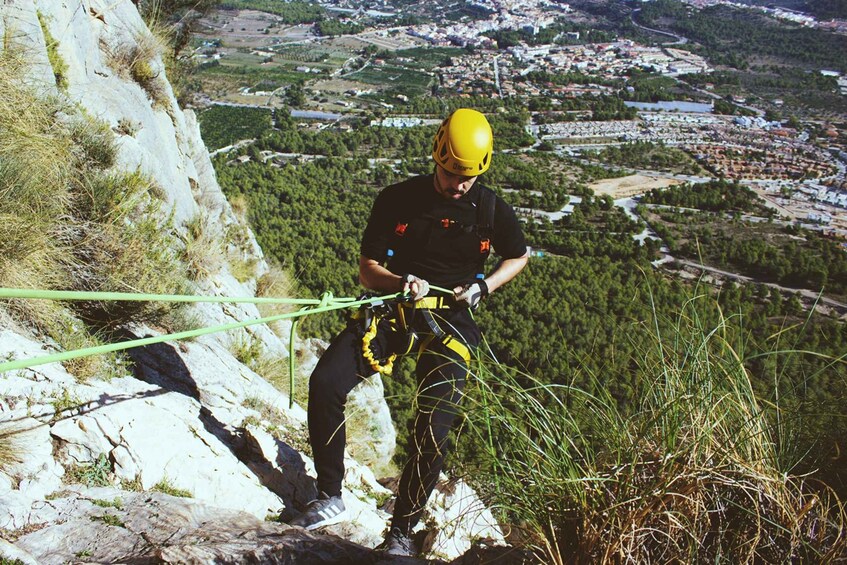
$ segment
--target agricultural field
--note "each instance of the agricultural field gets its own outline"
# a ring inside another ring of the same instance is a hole
[[[422,40],[410,36],[400,29],[367,30],[359,34],[325,38],[317,35],[314,26],[306,24],[285,25],[281,17],[252,10],[220,10],[206,17],[193,41],[196,60],[199,64],[198,78],[205,93],[217,101],[274,108],[291,103],[282,97],[268,94],[293,84],[302,85],[305,95],[301,110],[357,112],[372,110],[400,96],[412,97],[428,95],[439,85],[433,71],[461,49],[426,49]]]

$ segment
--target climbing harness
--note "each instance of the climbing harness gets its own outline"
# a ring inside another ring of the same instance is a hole
[[[353,319],[361,322],[364,331],[362,339],[362,356],[373,371],[387,376],[392,374],[397,357],[410,353],[417,345],[419,357],[435,340],[440,341],[444,346],[458,354],[467,363],[471,358],[471,352],[467,345],[443,329],[436,318],[438,310],[456,309],[456,305],[451,296],[427,296],[418,301],[411,301],[405,296],[401,299],[365,304],[353,315]],[[380,360],[374,353],[372,343],[380,331],[390,332],[386,340],[391,351]],[[426,324],[428,330],[422,337],[413,326],[413,319],[420,315]],[[444,288],[439,290],[447,292]]]
[[[449,290],[431,287],[444,295],[427,296],[417,301],[406,299],[364,305],[352,317],[362,323],[363,332],[362,343],[362,355],[369,367],[380,374],[391,375],[397,356],[410,353],[417,345],[419,356],[434,340],[438,340],[446,347],[457,354],[467,363],[471,358],[471,353],[467,345],[443,329],[436,318],[439,310],[454,310],[458,307]],[[491,190],[481,186],[479,198],[476,204],[476,223],[468,225],[450,218],[421,217],[417,219],[430,222],[436,229],[457,230],[479,237],[479,267],[481,272],[485,260],[491,250],[491,239],[494,234],[494,221],[497,195]],[[397,257],[395,249],[403,252],[403,242],[407,235],[411,220],[401,216],[395,223],[389,247],[386,251],[386,268],[390,268],[391,261]],[[379,359],[374,351],[374,341],[380,331],[391,332],[388,341],[391,351]],[[415,316],[421,316],[429,330],[421,337],[412,325]],[[478,272],[475,279],[484,280],[484,273]]]

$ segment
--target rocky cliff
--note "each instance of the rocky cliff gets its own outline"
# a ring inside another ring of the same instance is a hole
[[[380,542],[389,516],[382,506],[390,503],[391,491],[382,485],[368,467],[349,457],[344,495],[352,520],[311,534],[283,523],[316,494],[308,451],[303,408],[288,409],[289,398],[240,360],[233,343],[245,342],[281,357],[287,355],[286,323],[274,331],[264,326],[131,350],[126,363],[111,367],[111,376],[80,377],[71,365],[51,364],[0,374],[0,439],[8,452],[0,469],[0,556],[26,563],[105,562],[256,562],[283,563],[376,562],[381,558],[370,549]],[[256,241],[221,194],[193,112],[178,107],[154,37],[131,0],[4,0],[0,5],[1,49],[27,61],[23,82],[40,97],[62,99],[65,108],[59,122],[74,113],[107,126],[117,150],[113,170],[141,174],[160,187],[169,226],[180,236],[201,216],[229,253],[247,256],[253,271],[237,278],[225,260],[192,280],[194,294],[253,297],[260,277],[269,270]],[[432,557],[455,559],[471,548],[471,539],[503,539],[493,519],[466,485],[457,481],[438,489],[421,534]],[[0,305],[0,360],[31,358],[63,346]],[[348,404],[375,425],[365,425],[353,444],[392,445],[393,433],[377,375]],[[255,305],[206,304],[191,308],[191,321],[206,326],[261,317]],[[124,338],[168,333],[153,324],[134,323],[120,329]],[[299,370],[306,376],[315,362],[314,344],[299,344]],[[383,468],[392,455],[384,450],[369,459]],[[245,235],[237,245],[227,239],[235,228]],[[386,437],[368,437],[374,429],[385,430]]]

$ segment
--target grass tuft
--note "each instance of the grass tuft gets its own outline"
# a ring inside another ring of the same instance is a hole
[[[91,516],[90,519],[92,521],[97,521],[102,522],[108,525],[116,527],[125,528],[125,523],[121,519],[116,516],[107,513],[101,516]]]
[[[105,508],[109,508],[122,509],[123,505],[122,499],[118,497],[111,501],[100,499],[92,499],[91,502],[96,506]]]
[[[176,497],[189,498],[193,498],[194,494],[187,490],[178,488],[173,485],[167,477],[165,477],[155,485],[151,490]]]
[[[237,360],[247,366],[279,390],[287,389],[289,370],[289,365],[287,356],[276,355],[265,349],[261,341],[251,335],[239,332],[230,344],[230,351]]]
[[[125,79],[134,81],[145,91],[152,102],[154,108],[165,108],[169,107],[169,101],[165,78],[162,72],[158,70],[157,60],[161,58],[165,50],[163,43],[156,35],[149,33],[139,33],[132,42],[126,42],[117,48],[106,53],[106,61],[108,66],[119,76]]]
[[[512,526],[512,539],[527,545],[543,563],[670,562],[829,562],[845,551],[845,507],[830,491],[807,478],[793,477],[782,449],[785,428],[774,423],[772,406],[757,399],[739,347],[733,346],[733,320],[724,319],[705,299],[696,299],[674,320],[657,321],[651,333],[654,347],[632,361],[653,378],[639,383],[641,404],[633,408],[619,407],[597,378],[594,393],[565,385],[545,384],[532,376],[488,362],[469,384],[461,443],[476,463],[468,468],[474,483],[505,524]],[[704,320],[718,320],[709,326]]]
[[[15,440],[15,435],[18,431],[6,425],[0,426],[0,471],[6,472],[12,467],[22,461],[21,448]]]
[[[256,297],[285,298],[297,296],[297,285],[290,275],[276,263],[270,262],[269,269],[257,279],[256,288]],[[262,317],[269,317],[292,312],[297,308],[293,304],[258,304],[258,309]],[[288,337],[279,321],[270,326],[274,332],[281,337]]]
[[[162,217],[161,202],[151,194],[155,189],[155,184],[139,173],[110,173],[86,177],[86,195],[78,200],[77,214],[80,218],[80,238],[73,249],[78,266],[74,275],[76,286],[81,290],[108,292],[137,292],[163,294],[179,294],[187,292],[188,286],[185,267],[176,253],[177,243],[170,230],[170,221]],[[83,302],[76,305],[84,319],[103,327],[131,320],[139,322],[152,322],[159,319],[172,309],[175,305],[138,302]]]
[[[207,216],[199,213],[186,224],[186,234],[184,238],[184,247],[182,251],[182,260],[187,265],[189,276],[192,280],[201,280],[219,272],[222,265],[223,245],[220,235],[216,233]]]
[[[240,282],[245,282],[256,277],[256,272],[259,262],[255,254],[250,233],[246,225],[240,222],[235,222],[228,225],[224,237],[227,243],[227,259],[232,275]]]
[[[66,469],[65,478],[66,483],[71,484],[83,484],[89,487],[103,487],[112,485],[111,476],[113,471],[111,463],[105,453],[101,453],[95,461],[91,463],[79,465],[72,465]]]

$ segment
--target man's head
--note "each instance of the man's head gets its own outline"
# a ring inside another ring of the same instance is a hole
[[[468,109],[458,109],[443,121],[435,137],[433,145],[432,156],[436,164],[450,174],[465,177],[475,177],[485,172],[490,166],[493,144],[493,138],[490,126],[484,115],[476,110]]]

